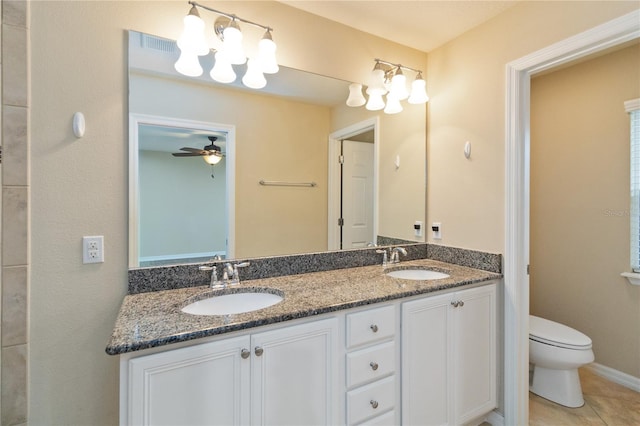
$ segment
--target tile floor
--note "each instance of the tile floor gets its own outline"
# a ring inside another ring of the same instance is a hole
[[[529,426],[591,425],[622,426],[635,426],[640,425],[640,393],[604,379],[584,367],[579,370],[585,405],[579,408],[568,408],[551,402],[529,392]]]

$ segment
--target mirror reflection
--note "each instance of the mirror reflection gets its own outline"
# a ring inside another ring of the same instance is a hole
[[[241,258],[315,252],[364,247],[371,243],[424,242],[425,193],[425,105],[408,105],[402,113],[391,116],[345,105],[349,82],[282,67],[278,74],[267,76],[267,87],[258,91],[232,84],[222,85],[205,78],[185,78],[172,70],[179,53],[172,41],[132,31],[129,35],[130,193],[130,244],[129,263],[131,267],[206,261],[216,256],[223,258]],[[212,137],[222,156],[215,166],[205,162],[212,154]],[[423,222],[420,234],[413,229],[416,222]],[[197,154],[175,156],[176,152]]]

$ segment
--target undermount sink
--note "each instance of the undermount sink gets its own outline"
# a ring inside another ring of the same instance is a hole
[[[194,315],[224,315],[244,313],[266,308],[274,305],[280,302],[284,299],[282,295],[263,291],[249,290],[245,292],[223,293],[219,293],[203,299],[198,300],[182,308],[182,312]]]
[[[400,269],[391,271],[386,273],[386,275],[391,277],[396,278],[411,280],[434,280],[448,278],[450,275],[442,272],[431,270],[419,268],[411,268],[407,269]]]

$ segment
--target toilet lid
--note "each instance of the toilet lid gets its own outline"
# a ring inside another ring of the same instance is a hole
[[[555,346],[573,349],[588,349],[592,347],[592,342],[590,338],[584,334],[568,326],[542,318],[530,315],[529,330],[530,338],[533,340]]]

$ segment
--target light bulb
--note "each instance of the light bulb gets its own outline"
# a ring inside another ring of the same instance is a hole
[[[403,109],[400,103],[400,100],[394,96],[390,93],[387,96],[387,101],[386,106],[384,109],[384,113],[389,114],[395,114],[401,112]]]
[[[247,60],[247,59],[242,46],[242,42],[243,36],[237,24],[232,20],[228,26],[223,31],[223,43],[222,50],[229,63],[236,65],[244,64]]]
[[[197,77],[203,74],[203,70],[199,61],[198,57],[195,53],[183,51],[180,55],[178,61],[174,64],[174,68],[181,74],[191,77]]]
[[[215,63],[210,73],[211,78],[216,81],[222,83],[230,83],[236,80],[236,75],[230,63],[227,61],[225,56],[220,53],[222,52],[216,52],[215,57]]]
[[[371,111],[380,110],[384,108],[385,104],[381,94],[370,94],[369,99],[366,105],[366,109]]]
[[[275,54],[277,47],[271,36],[271,33],[268,29],[259,43],[259,59],[263,73],[271,74],[275,74],[279,71],[279,67],[276,58]]]
[[[247,70],[245,74],[242,79],[243,84],[248,87],[254,89],[258,89],[262,88],[266,86],[266,80],[260,67],[260,63],[253,59],[249,59],[247,63]]]
[[[399,67],[391,81],[391,86],[390,91],[397,100],[402,100],[406,99],[409,95],[406,85],[406,78],[403,74]]]
[[[352,107],[358,107],[364,105],[366,101],[362,93],[362,85],[358,83],[353,83],[349,85],[349,95],[345,105]]]
[[[417,78],[412,82],[412,86],[411,93],[407,101],[412,104],[419,104],[426,103],[429,99],[429,98],[426,92],[426,83],[424,79],[423,80],[419,73]]]
[[[206,42],[204,33],[205,27],[204,21],[200,17],[198,12],[195,6],[192,7],[188,15],[183,19],[184,25],[183,33],[177,41],[177,45],[183,53],[188,52],[199,56],[203,56],[208,54],[210,50]]]
[[[202,156],[203,160],[208,164],[213,165],[218,164],[222,159],[222,155],[220,154],[209,154],[211,155],[206,155]]]

